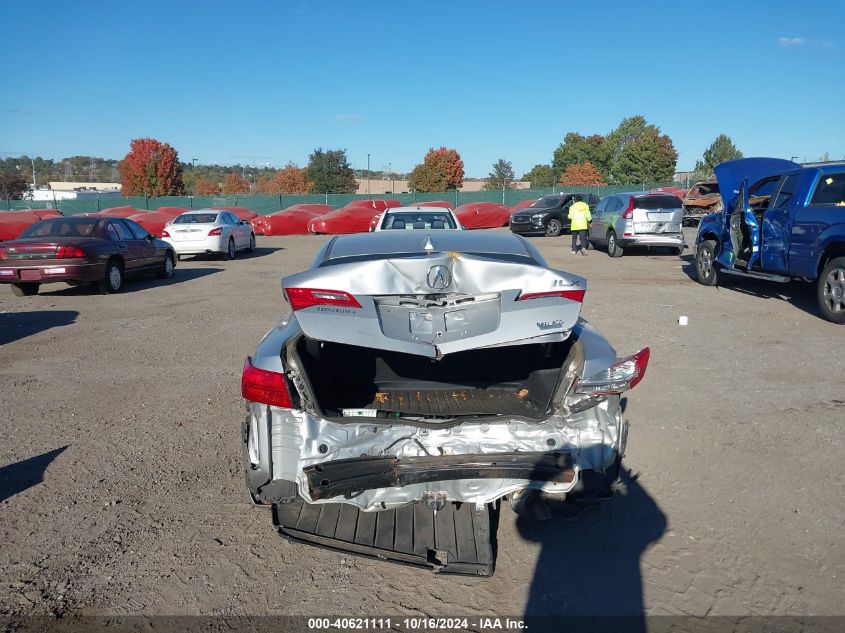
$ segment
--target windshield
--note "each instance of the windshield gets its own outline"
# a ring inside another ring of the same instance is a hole
[[[532,204],[529,208],[542,208],[555,207],[559,205],[561,200],[561,196],[545,196]]]
[[[636,207],[640,209],[668,209],[681,208],[681,202],[676,196],[669,194],[662,194],[660,195],[653,195],[643,196],[636,198]]]
[[[387,213],[382,222],[381,229],[453,229],[457,228],[453,218],[450,213],[430,212],[421,212],[414,212]]]
[[[26,229],[19,237],[22,238],[45,237],[87,237],[92,235],[100,219],[96,218],[84,218],[76,219],[60,218],[40,221]]]
[[[173,222],[173,224],[194,224],[198,223],[207,224],[216,222],[218,214],[214,213],[192,213],[190,214],[184,214],[177,217]]]

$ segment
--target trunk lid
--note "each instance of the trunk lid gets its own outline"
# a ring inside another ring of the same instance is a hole
[[[633,228],[635,233],[641,234],[680,233],[682,229],[683,209],[680,200],[674,195],[662,193],[636,197],[633,212]]]
[[[214,224],[198,224],[174,224],[166,227],[171,236],[174,241],[179,242],[196,241],[205,240],[208,236],[209,232],[217,226]]]
[[[31,260],[54,259],[60,244],[54,241],[49,242],[45,241],[31,241],[17,240],[14,242],[3,245],[9,260]]]
[[[501,248],[500,253],[487,255],[447,252],[383,256],[344,263],[334,263],[284,278],[282,284],[285,289],[315,289],[348,293],[352,301],[333,301],[298,309],[295,316],[305,335],[313,339],[433,357],[470,349],[531,342],[564,340],[579,317],[581,304],[576,293],[586,291],[586,279],[542,266],[528,255],[516,255]],[[558,296],[543,296],[525,299],[525,295],[547,295],[552,292],[575,292],[575,299]],[[356,259],[354,249],[339,261]]]

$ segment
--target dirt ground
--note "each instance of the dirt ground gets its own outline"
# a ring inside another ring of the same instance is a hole
[[[306,267],[326,237],[259,238],[258,252],[229,262],[196,258],[181,262],[172,281],[150,279],[128,283],[123,293],[109,297],[59,284],[32,298],[17,298],[0,286],[0,615],[53,614],[312,614],[317,615],[456,614],[843,614],[845,571],[845,464],[841,439],[845,413],[845,329],[818,318],[812,286],[735,282],[728,287],[704,288],[691,280],[691,255],[631,253],[618,260],[593,250],[585,257],[570,255],[567,237],[533,239],[552,265],[587,277],[590,284],[582,312],[625,356],[648,344],[653,352],[646,379],[630,393],[626,415],[631,421],[624,489],[612,500],[565,519],[540,524],[519,519],[505,505],[500,514],[496,575],[486,579],[438,576],[428,571],[288,543],[273,532],[268,512],[249,506],[241,470],[239,426],[245,412],[238,386],[243,360],[282,312],[279,279]]]

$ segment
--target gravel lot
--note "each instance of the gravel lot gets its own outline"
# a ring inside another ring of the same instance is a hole
[[[238,386],[243,359],[282,312],[279,277],[305,268],[326,237],[259,238],[259,251],[231,262],[208,259],[183,260],[169,283],[154,279],[131,282],[120,295],[100,296],[82,288],[47,286],[39,297],[19,298],[0,286],[0,535],[0,615],[52,614],[316,614],[362,615],[573,614],[842,614],[845,573],[845,464],[841,437],[845,414],[845,328],[819,319],[811,286],[736,282],[726,288],[704,288],[691,280],[691,255],[631,254],[617,260],[595,251],[582,258],[569,254],[568,238],[534,240],[552,265],[588,277],[589,289],[582,313],[625,355],[649,344],[653,354],[646,379],[630,395],[626,415],[631,421],[625,490],[611,501],[550,523],[525,522],[503,507],[498,528],[498,564],[492,579],[440,577],[430,572],[289,543],[273,532],[267,512],[248,505],[241,471],[239,425],[245,413]],[[679,315],[689,316],[689,326],[678,326]]]

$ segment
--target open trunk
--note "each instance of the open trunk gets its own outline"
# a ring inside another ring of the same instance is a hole
[[[519,345],[457,352],[437,360],[418,355],[316,340],[303,336],[298,340],[295,350],[316,402],[327,417],[442,417],[499,415],[542,419],[546,416],[566,358],[572,345],[571,341]]]

